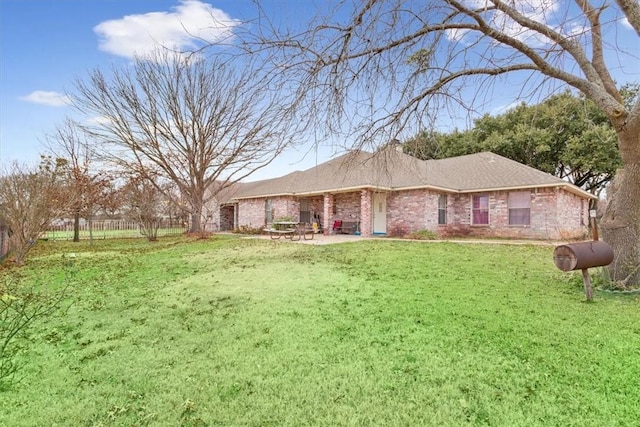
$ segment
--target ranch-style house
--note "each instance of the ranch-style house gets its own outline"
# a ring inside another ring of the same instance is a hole
[[[228,230],[240,227],[262,228],[281,218],[314,224],[325,233],[350,233],[364,236],[381,235],[400,236],[422,230],[429,230],[444,237],[463,236],[544,239],[567,239],[584,237],[588,230],[589,201],[595,196],[559,178],[490,152],[486,152],[438,160],[424,161],[402,153],[397,147],[390,146],[375,153],[360,151],[351,152],[306,170],[293,172],[278,178],[240,184],[225,192],[225,200],[219,200],[219,228]]]

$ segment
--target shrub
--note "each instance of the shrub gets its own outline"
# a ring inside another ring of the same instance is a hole
[[[410,233],[407,237],[407,238],[417,240],[434,240],[439,238],[438,234],[434,232],[429,230],[423,229],[424,230],[420,230]]]
[[[463,237],[468,236],[471,232],[471,227],[468,225],[457,225],[449,224],[440,228],[439,235],[444,238],[449,237]]]
[[[387,232],[387,235],[391,237],[404,238],[406,238],[409,233],[409,229],[407,227],[396,225],[397,226],[390,227]]]

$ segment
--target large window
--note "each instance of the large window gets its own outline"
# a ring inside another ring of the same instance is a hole
[[[273,221],[273,215],[274,213],[271,199],[265,199],[265,220],[266,224],[271,224]]]
[[[447,223],[446,215],[447,211],[447,195],[443,194],[441,194],[440,196],[439,194],[438,207],[438,223],[439,225],[443,225]]]
[[[518,192],[510,192],[508,196],[509,220],[509,225],[530,225],[530,206],[531,194],[527,191],[520,191]]]
[[[474,195],[472,199],[472,221],[474,225],[489,225],[489,195]]]

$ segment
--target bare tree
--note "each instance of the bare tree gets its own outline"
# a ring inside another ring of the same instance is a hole
[[[0,213],[2,222],[9,227],[9,259],[14,261],[16,265],[23,265],[28,252],[37,240],[55,218],[59,218],[65,207],[67,198],[69,194],[63,185],[63,175],[60,164],[54,162],[49,158],[43,158],[42,162],[38,168],[21,165],[15,162],[6,167],[0,175]]]
[[[171,184],[155,182],[146,177],[133,176],[128,178],[126,183],[121,190],[126,215],[138,222],[141,234],[145,236],[150,241],[157,241],[158,230],[164,217],[169,215],[172,210],[172,202],[165,195],[171,193]]]
[[[104,157],[120,168],[141,177],[156,177],[174,182],[188,203],[191,216],[191,232],[201,232],[202,207],[221,190],[269,164],[292,140],[292,127],[288,126],[286,110],[281,107],[281,93],[273,81],[259,78],[258,71],[249,60],[235,66],[220,59],[205,60],[198,56],[183,56],[166,52],[157,54],[151,59],[137,59],[132,68],[114,69],[110,77],[95,69],[87,81],[77,80],[74,103],[79,111],[95,119],[91,125],[86,125],[85,129],[98,144]]]
[[[48,135],[49,149],[65,166],[67,187],[73,196],[69,198],[68,214],[74,218],[74,242],[79,242],[80,218],[86,219],[89,223],[90,233],[92,229],[92,222],[95,211],[111,199],[108,194],[112,191],[111,180],[105,171],[97,170],[95,166],[96,157],[80,126],[68,118],[64,123],[57,127],[52,135]]]
[[[244,49],[251,54],[269,51],[274,70],[297,84],[296,101],[302,120],[318,129],[343,130],[358,135],[353,147],[358,148],[367,143],[379,144],[399,135],[407,128],[412,134],[444,117],[450,117],[462,107],[470,112],[481,111],[498,95],[511,94],[514,99],[542,98],[569,86],[585,95],[605,113],[615,128],[624,169],[617,174],[616,184],[601,224],[604,239],[615,248],[614,277],[619,281],[638,284],[640,280],[640,102],[626,107],[612,74],[612,70],[638,76],[638,36],[640,32],[640,4],[635,0],[616,0],[614,4],[585,0],[563,1],[442,0],[422,1],[390,0],[369,0],[364,2],[340,1],[325,6],[325,14],[299,32],[274,27],[263,13],[258,23],[260,31],[253,29],[240,36],[245,40]],[[626,52],[620,36],[624,31],[634,40]]]

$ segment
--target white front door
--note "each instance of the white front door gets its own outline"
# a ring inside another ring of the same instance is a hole
[[[386,234],[386,193],[373,193],[373,234]]]

